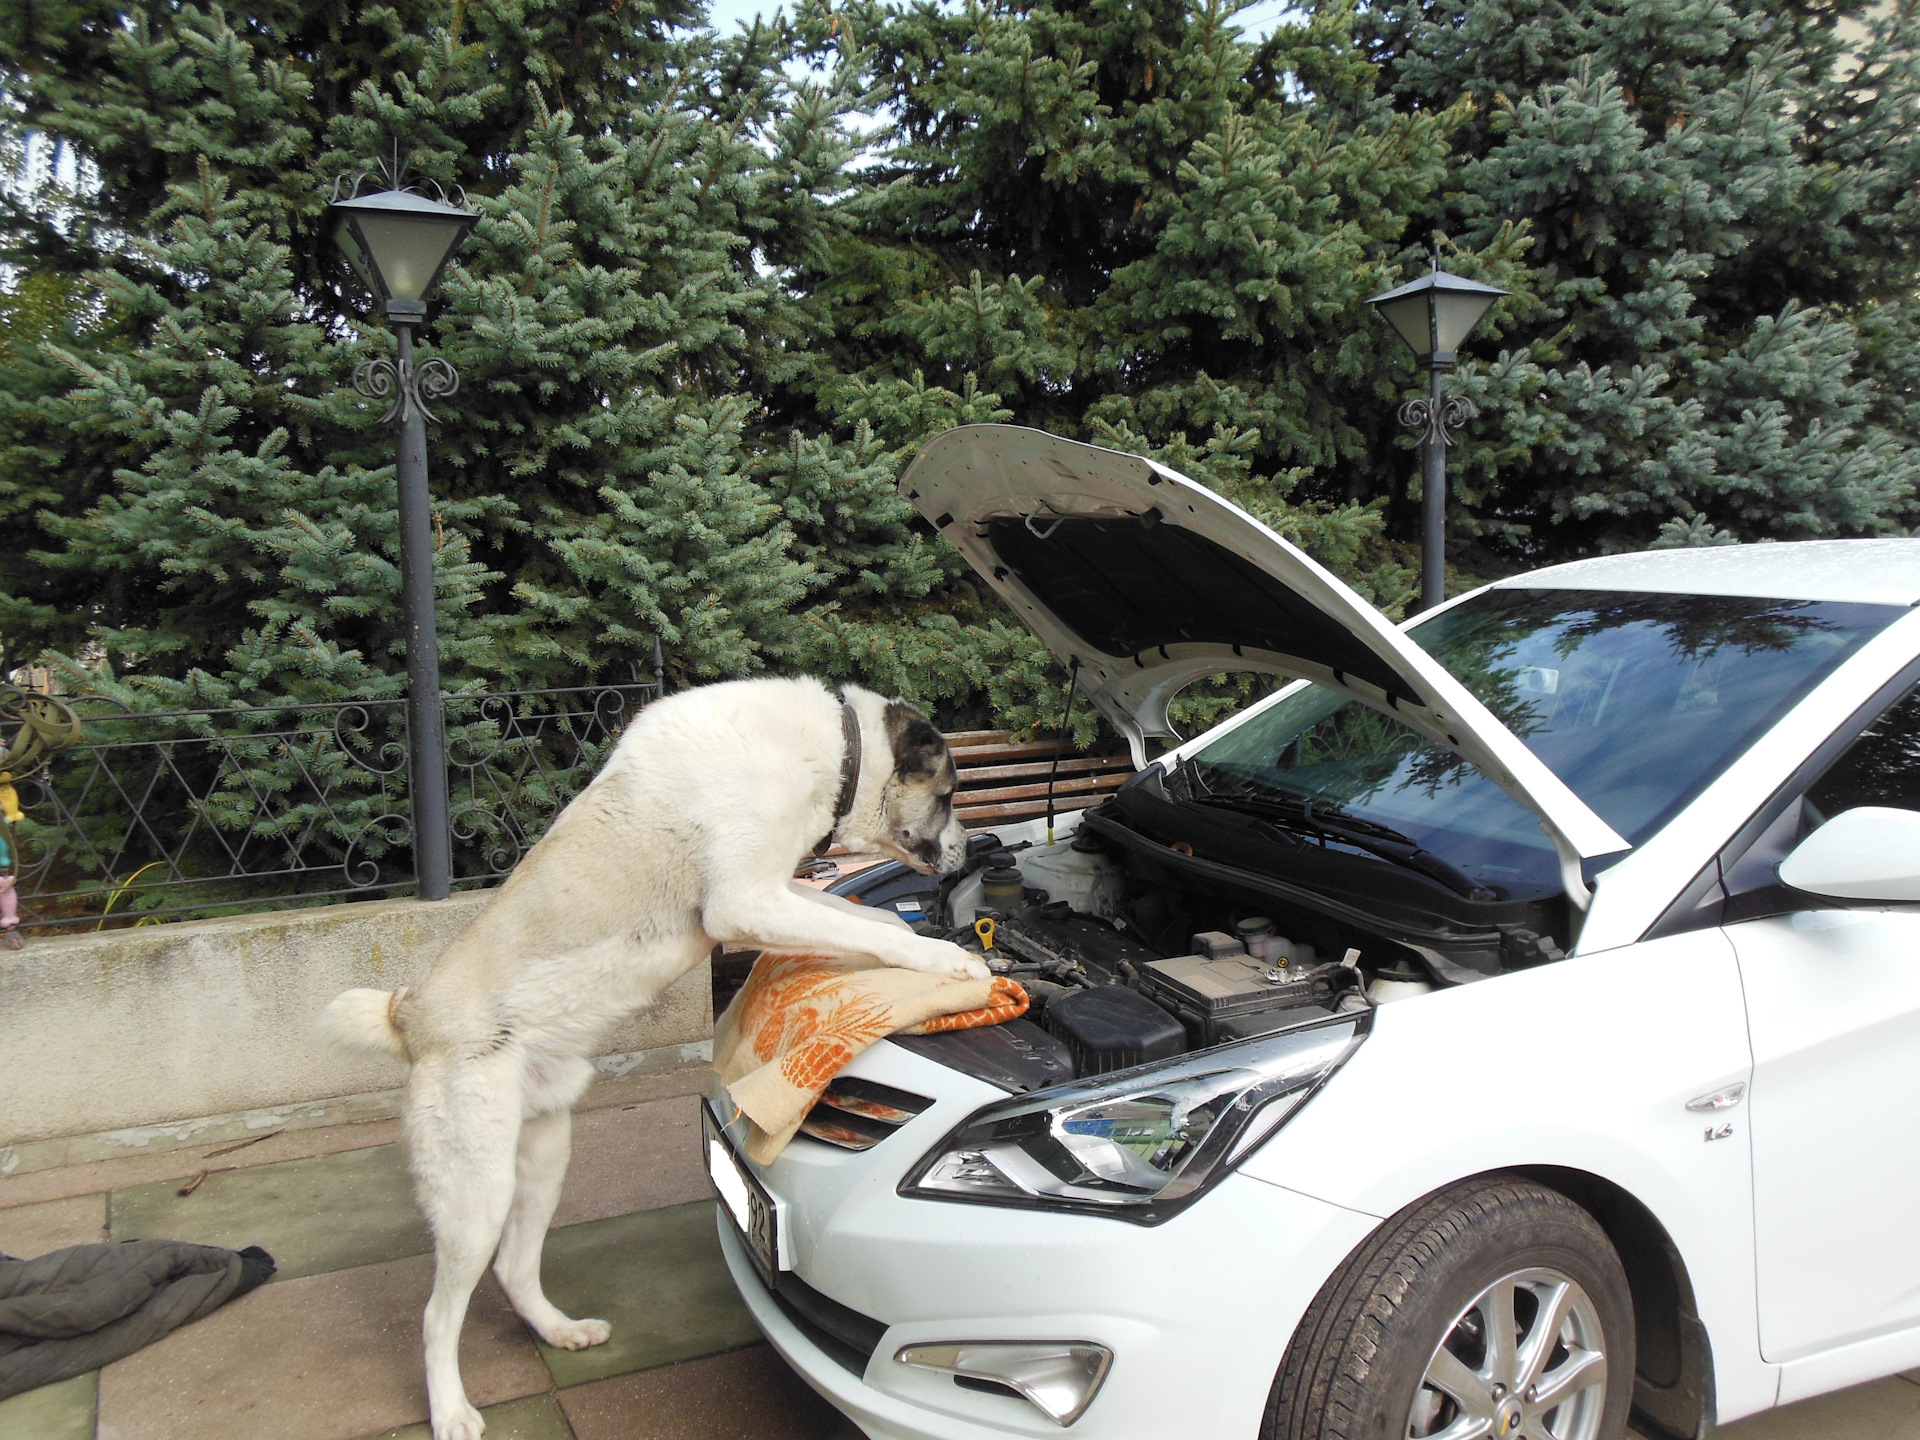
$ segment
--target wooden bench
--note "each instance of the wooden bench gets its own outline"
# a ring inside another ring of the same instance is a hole
[[[1060,756],[1054,790],[1054,810],[1058,814],[1089,808],[1126,781],[1134,771],[1127,755],[1087,755],[1053,740],[1015,742],[1008,730],[949,733],[959,781],[955,810],[970,831],[1045,816],[1048,775],[1057,749]]]

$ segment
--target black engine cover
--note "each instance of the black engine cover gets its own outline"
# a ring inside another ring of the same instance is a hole
[[[1076,1073],[1083,1078],[1181,1054],[1188,1048],[1185,1028],[1151,1000],[1123,986],[1108,985],[1068,994],[1055,999],[1046,1009],[1046,1024],[1072,1054]]]

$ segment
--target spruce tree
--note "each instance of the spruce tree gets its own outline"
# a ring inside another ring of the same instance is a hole
[[[45,190],[9,211],[5,259],[29,274],[67,277],[82,293],[61,319],[0,356],[0,500],[13,527],[0,621],[12,653],[92,650],[144,704],[235,703],[397,693],[403,682],[390,433],[347,383],[354,364],[392,345],[317,235],[332,176],[401,152],[422,179],[467,189],[483,220],[448,277],[424,340],[464,375],[429,441],[442,664],[450,688],[629,678],[657,635],[684,679],[751,672],[788,661],[810,573],[741,450],[752,401],[735,399],[767,339],[774,288],[751,267],[745,238],[766,160],[753,135],[772,120],[777,82],[769,37],[673,31],[688,7],[563,4],[515,17],[455,0],[407,5],[271,6],[246,12],[142,4],[77,6],[11,41],[13,123],[78,148],[98,172],[81,225],[50,225]]]
[[[1657,544],[1872,533],[1914,524],[1915,173],[1913,19],[1901,10],[1843,34],[1855,10],[1543,0],[1475,0],[1371,8],[1328,0],[1255,47],[1236,36],[1230,7],[1192,3],[855,4],[815,37],[867,62],[883,112],[893,117],[835,228],[787,270],[818,324],[813,351],[774,400],[795,426],[865,424],[903,460],[963,406],[1165,459],[1248,506],[1396,614],[1409,597],[1419,494],[1415,445],[1394,410],[1423,380],[1364,298],[1423,271],[1437,238],[1449,269],[1508,288],[1449,387],[1479,404],[1449,467],[1455,584],[1584,553]],[[986,683],[1001,714],[1057,714],[1062,678],[1007,633],[964,576],[952,576],[901,616],[833,631],[844,666],[895,663],[940,692]]]
[[[1457,467],[1467,535],[1479,534],[1484,564],[1665,543],[1811,538],[1909,528],[1916,521],[1915,306],[1920,287],[1920,139],[1910,122],[1920,89],[1913,8],[1679,0],[1434,0],[1364,8],[1354,19],[1385,94],[1405,112],[1470,106],[1472,119],[1455,132],[1456,182],[1429,218],[1470,248],[1524,224],[1527,299],[1501,316],[1509,349],[1466,384],[1485,412]]]
[[[679,681],[807,667],[932,702],[949,723],[1057,724],[1066,679],[898,495],[895,481],[929,437],[954,424],[1005,419],[1160,457],[1255,511],[1396,615],[1412,595],[1418,459],[1393,410],[1419,378],[1365,298],[1423,270],[1437,232],[1448,268],[1508,288],[1451,384],[1481,407],[1450,461],[1457,579],[1642,544],[1865,533],[1914,525],[1916,81],[1911,11],[1687,0],[1325,0],[1257,45],[1239,34],[1229,0],[796,3],[787,20],[718,37],[686,0],[496,8],[459,0],[278,0],[244,10],[132,0],[70,0],[0,13],[0,147],[36,133],[82,157],[89,186],[16,186],[0,194],[0,633],[16,660],[46,649],[106,660],[118,692],[147,704],[398,694],[402,673],[389,434],[347,384],[353,364],[391,345],[316,233],[331,178],[403,149],[419,178],[465,191],[483,219],[448,277],[424,342],[464,375],[430,440],[443,662],[453,688],[627,678],[658,635]],[[1221,683],[1186,707],[1196,723],[1246,692]]]
[[[1373,121],[1336,134],[1239,35],[1230,4],[1161,0],[1152,4],[971,5],[957,14],[931,3],[850,8],[849,44],[870,46],[876,82],[896,122],[854,208],[859,228],[804,282],[837,318],[812,399],[828,412],[869,411],[886,386],[993,395],[1014,421],[1156,455],[1233,495],[1334,563],[1366,593],[1395,609],[1408,597],[1409,573],[1384,538],[1378,497],[1347,482],[1345,463],[1362,443],[1349,412],[1374,400],[1388,344],[1363,302],[1394,273],[1412,205],[1428,202],[1443,184],[1451,115],[1379,113]]]
[[[867,101],[891,116],[830,228],[782,262],[812,327],[807,352],[769,395],[773,417],[800,432],[829,428],[843,445],[880,444],[888,458],[876,474],[896,475],[934,432],[967,420],[1009,420],[1161,458],[1248,506],[1396,613],[1411,595],[1412,570],[1386,532],[1382,499],[1348,483],[1345,463],[1366,438],[1344,418],[1357,395],[1376,405],[1386,346],[1363,302],[1391,276],[1412,203],[1427,203],[1443,184],[1451,116],[1380,114],[1357,134],[1330,134],[1237,33],[1228,4],[1147,4],[850,5],[813,35],[821,50],[871,77]],[[851,595],[821,624],[817,664],[836,672],[882,674],[911,694],[1028,729],[1059,724],[1067,677],[943,551],[935,584],[897,587],[892,606],[864,610]],[[866,497],[852,532],[896,557],[907,555],[904,506],[877,486],[856,481],[849,491]],[[1197,724],[1246,694],[1239,684],[1205,689],[1181,708]],[[819,559],[832,568],[846,551],[834,544]]]

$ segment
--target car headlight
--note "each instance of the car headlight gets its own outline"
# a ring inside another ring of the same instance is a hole
[[[1368,1032],[1371,1012],[1355,1012],[1306,1026],[995,1102],[977,1112],[923,1159],[899,1186],[902,1196],[1078,1211],[1154,1225],[1176,1213],[1276,1130],[1351,1054]]]

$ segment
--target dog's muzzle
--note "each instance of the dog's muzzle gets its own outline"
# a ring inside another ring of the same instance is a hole
[[[929,847],[928,862],[934,873],[945,875],[961,869],[967,860],[968,852],[968,836],[955,819]]]

